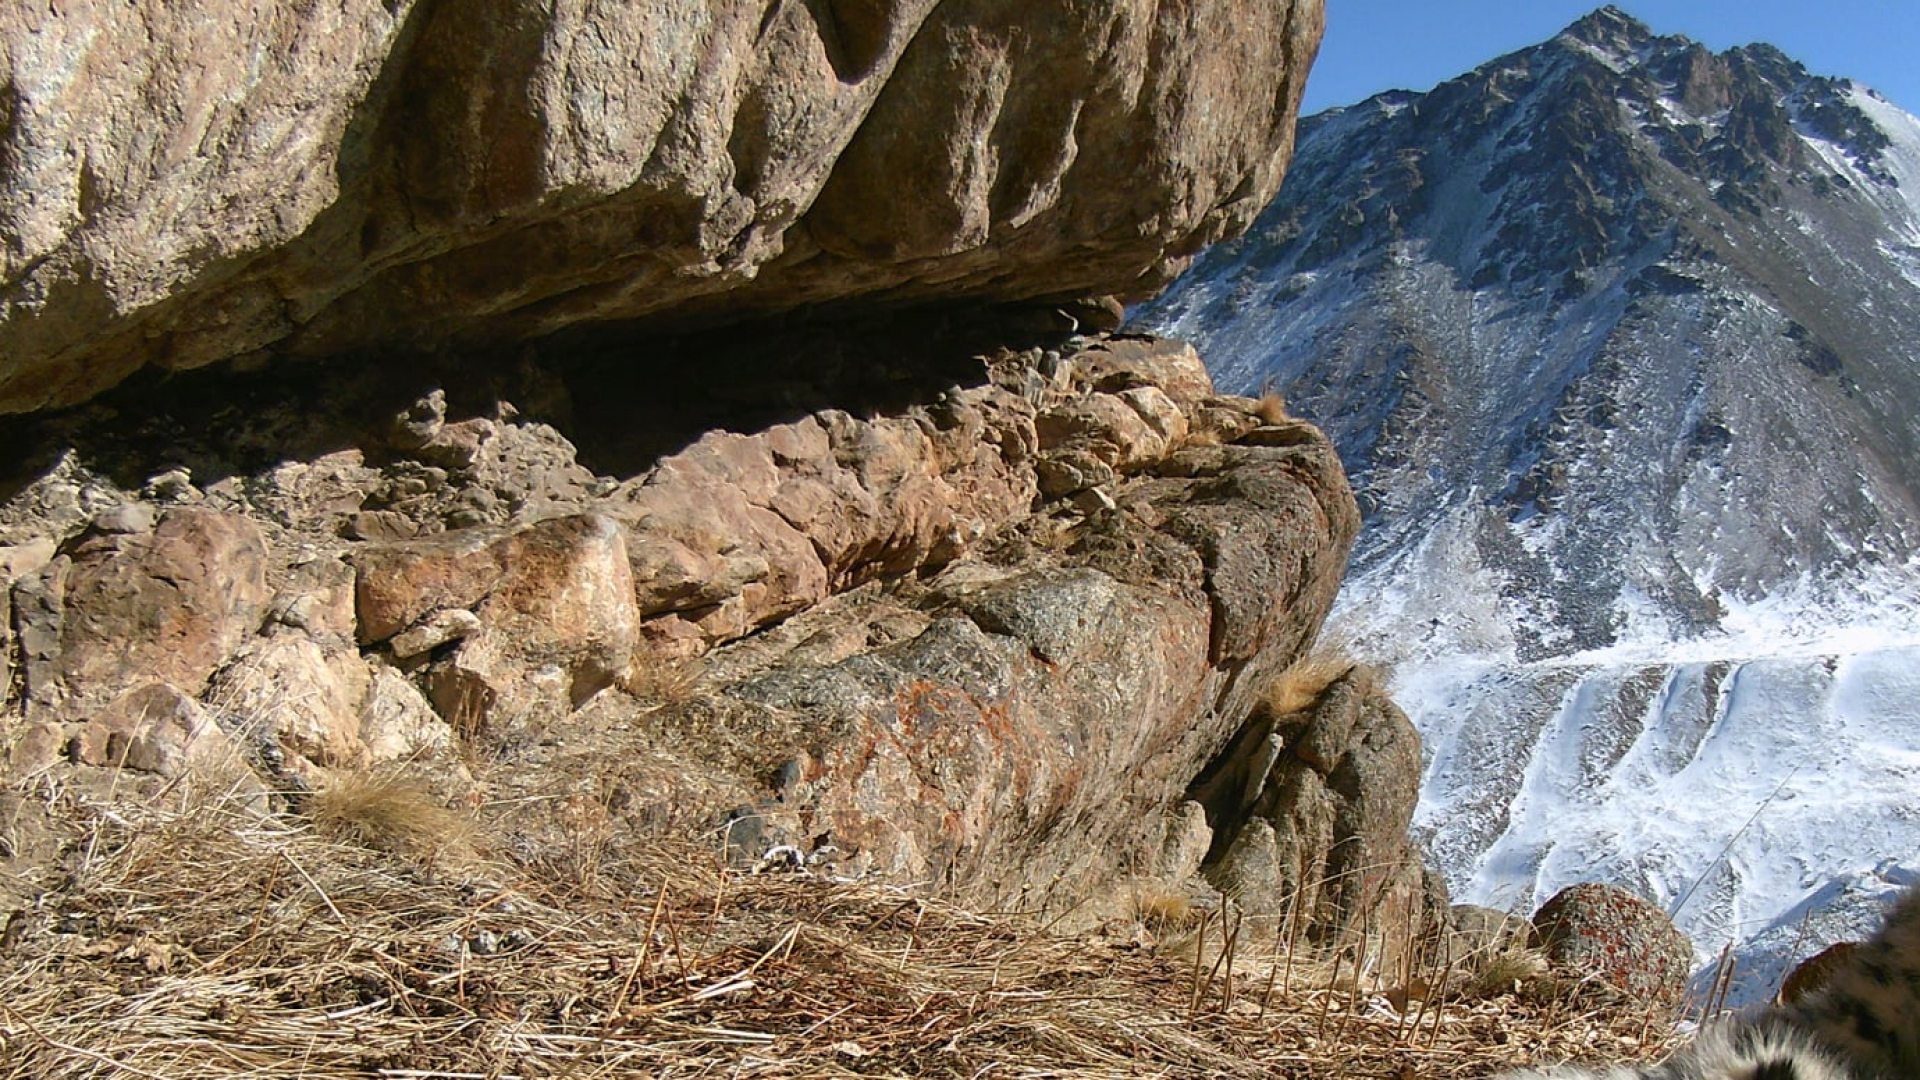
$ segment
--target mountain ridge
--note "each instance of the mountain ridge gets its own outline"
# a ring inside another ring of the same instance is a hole
[[[1339,446],[1367,519],[1335,626],[1360,654],[1395,666],[1394,691],[1429,743],[1421,822],[1453,886],[1466,898],[1508,906],[1582,876],[1618,880],[1674,904],[1698,942],[1744,939],[1823,889],[1892,887],[1920,841],[1894,797],[1910,766],[1881,754],[1916,717],[1894,659],[1919,657],[1912,598],[1920,593],[1920,494],[1907,463],[1920,459],[1920,428],[1905,405],[1920,393],[1920,122],[1849,80],[1818,76],[1768,44],[1713,52],[1603,7],[1540,45],[1500,57],[1424,94],[1396,91],[1303,120],[1290,182],[1243,238],[1213,248],[1135,323],[1197,341],[1225,388],[1273,387]],[[1765,711],[1799,720],[1777,739],[1759,724]],[[1755,985],[1780,957],[1755,945]]]
[[[1796,490],[1790,523],[1755,513],[1742,523],[1776,536],[1698,588],[1695,571],[1634,576],[1612,566],[1605,582],[1670,595],[1669,612],[1697,626],[1711,621],[1718,593],[1756,597],[1797,571],[1836,564],[1858,549],[1914,552],[1920,507],[1899,463],[1920,457],[1920,433],[1900,414],[1912,337],[1867,333],[1834,300],[1838,288],[1795,288],[1802,266],[1816,281],[1848,278],[1853,301],[1908,326],[1920,321],[1920,289],[1902,272],[1920,251],[1919,175],[1900,186],[1888,140],[1849,83],[1811,76],[1769,46],[1746,47],[1715,56],[1683,38],[1625,37],[1637,56],[1633,68],[1577,34],[1602,30],[1617,44],[1634,24],[1604,8],[1546,44],[1493,62],[1426,95],[1391,94],[1305,121],[1295,187],[1274,202],[1246,237],[1214,249],[1169,296],[1144,309],[1146,322],[1213,346],[1217,377],[1235,389],[1282,385],[1300,412],[1332,430],[1383,539],[1397,521],[1429,522],[1439,494],[1478,484],[1517,522],[1553,509],[1600,516],[1602,505],[1570,506],[1569,472],[1622,429],[1682,437],[1659,452],[1668,495],[1709,484],[1727,501],[1761,505],[1763,490],[1793,479],[1756,461],[1723,477],[1712,473],[1733,456],[1783,421],[1735,399],[1734,359],[1665,365],[1672,385],[1637,389],[1683,407],[1680,414],[1635,425],[1618,414],[1636,399],[1620,356],[1644,328],[1681,335],[1686,349],[1711,350],[1715,332],[1765,347],[1773,400],[1801,401],[1789,427],[1869,432],[1859,454],[1863,504],[1822,506],[1826,491]],[[1719,103],[1716,78],[1729,86],[1716,131],[1695,115],[1657,126],[1643,115],[1687,98]],[[1890,248],[1861,242],[1856,210],[1862,203],[1897,219],[1905,244]],[[1603,647],[1615,634],[1602,611],[1570,612],[1577,645]],[[1783,228],[1754,206],[1776,196],[1787,219],[1824,217],[1819,228]],[[1442,461],[1443,484],[1407,480],[1413,457]],[[1549,342],[1523,369],[1499,352]],[[1432,444],[1441,428],[1472,432],[1469,445]],[[1602,123],[1616,105],[1641,124]],[[1312,207],[1328,190],[1352,194],[1336,204]],[[1809,534],[1837,519],[1834,543]],[[1390,542],[1361,550],[1362,570]],[[1463,356],[1494,370],[1463,374]],[[1845,142],[1829,142],[1821,131],[1854,132]],[[1488,100],[1507,102],[1499,114],[1480,114]],[[1533,654],[1554,655],[1561,646],[1542,641]],[[1755,87],[1779,94],[1769,111]],[[1473,422],[1438,426],[1434,414]]]

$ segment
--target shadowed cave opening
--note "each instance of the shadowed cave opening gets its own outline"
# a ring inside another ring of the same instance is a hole
[[[483,353],[367,355],[273,361],[247,369],[229,363],[183,373],[148,369],[81,406],[0,420],[0,503],[13,498],[71,454],[86,468],[132,490],[167,470],[186,468],[198,485],[260,473],[276,465],[358,448],[372,464],[390,459],[389,432],[410,405],[435,388],[445,391],[448,422],[481,416],[499,418],[505,402],[517,418],[548,423],[575,446],[579,463],[599,476],[633,477],[712,430],[756,431],[830,408],[865,417],[894,414],[935,400],[947,389],[982,384],[987,354],[1059,345],[1077,326],[1051,305],[964,305],[792,314],[714,329],[663,333],[640,326],[599,325]]]

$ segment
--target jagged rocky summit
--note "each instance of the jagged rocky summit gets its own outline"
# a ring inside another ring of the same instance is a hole
[[[1528,906],[1574,880],[1609,879],[1660,899],[1707,950],[1732,937],[1746,942],[1739,995],[1766,993],[1810,912],[1819,937],[1848,931],[1826,913],[1869,904],[1907,879],[1920,838],[1907,818],[1909,780],[1880,747],[1905,744],[1913,722],[1920,499],[1912,464],[1920,453],[1920,214],[1920,122],[1861,85],[1815,75],[1769,45],[1713,52],[1604,7],[1555,37],[1423,93],[1394,92],[1305,120],[1289,184],[1243,237],[1215,247],[1137,322],[1197,341],[1223,386],[1245,392],[1270,383],[1339,445],[1366,517],[1338,625],[1367,654],[1395,663],[1394,685],[1429,744],[1420,826],[1460,894],[1497,907]]]
[[[1359,517],[1333,448],[1315,428],[1214,389],[1196,353],[1180,343],[1117,333],[1120,297],[1149,293],[1201,245],[1242,228],[1279,182],[1322,11],[1300,3],[1086,4],[1067,12],[975,3],[634,5],[555,13],[515,3],[285,6],[215,24],[163,5],[0,13],[10,72],[0,168],[0,410],[9,471],[0,490],[6,760],[12,781],[113,775],[121,797],[210,776],[272,812],[368,767],[421,770],[464,804],[513,805],[498,847],[700,834],[747,867],[767,854],[968,899],[1111,914],[1133,880],[1176,891],[1226,881],[1246,909],[1302,894],[1302,930],[1336,946],[1360,931],[1430,924],[1443,908],[1407,835],[1420,757],[1414,731],[1365,671],[1341,669],[1279,712],[1266,691],[1308,651],[1334,597]],[[24,896],[51,870],[18,856],[0,886]]]

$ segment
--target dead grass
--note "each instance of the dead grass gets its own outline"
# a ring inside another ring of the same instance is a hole
[[[421,779],[398,771],[342,772],[312,796],[309,811],[314,828],[331,839],[404,856],[427,859],[469,852],[474,836],[470,819],[448,808]]]
[[[1331,684],[1349,673],[1356,663],[1342,652],[1316,650],[1297,661],[1275,678],[1262,695],[1262,701],[1273,715],[1286,715],[1303,712],[1313,707]]]
[[[1468,981],[1462,991],[1464,997],[1475,1000],[1496,998],[1504,994],[1523,993],[1526,989],[1548,975],[1549,965],[1546,956],[1540,950],[1517,946],[1499,951],[1486,959]]]
[[[1284,398],[1274,388],[1268,387],[1263,389],[1254,413],[1264,424],[1277,425],[1288,422],[1290,418]]]
[[[592,873],[558,872],[543,857],[561,837],[499,836],[492,860],[429,868],[299,821],[264,816],[233,801],[178,791],[142,807],[114,806],[40,780],[21,797],[45,800],[73,838],[64,880],[24,912],[0,955],[0,1076],[9,1080],[303,1078],[414,1080],[538,1077],[1337,1077],[1441,1080],[1485,1076],[1520,1057],[1641,1057],[1660,1049],[1643,1021],[1517,1001],[1428,1002],[1312,965],[1254,965],[1217,917],[1196,964],[1161,955],[1132,936],[1057,937],[1035,916],[975,913],[888,886],[726,870],[704,849],[659,842],[603,848]],[[392,795],[356,799],[358,821]],[[410,793],[400,818],[421,813]]]

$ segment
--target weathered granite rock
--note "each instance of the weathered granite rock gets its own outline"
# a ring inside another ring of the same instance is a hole
[[[12,594],[14,584],[22,577],[40,570],[51,560],[55,552],[55,543],[45,538],[29,544],[0,546],[0,688],[11,686],[14,671],[15,639]]]
[[[93,716],[79,736],[79,759],[89,765],[127,768],[173,778],[190,770],[231,779],[248,775],[247,766],[227,735],[197,702],[164,683],[151,683],[122,694]]]
[[[148,532],[115,531],[142,525],[119,514],[65,543],[50,564],[14,585],[16,623],[20,628],[29,709],[84,711],[104,704],[136,682],[163,682],[191,696],[203,690],[216,667],[261,626],[270,597],[265,581],[266,548],[258,526],[244,517],[188,508],[167,511]]]
[[[357,653],[329,653],[309,638],[287,635],[254,643],[240,652],[213,678],[206,698],[219,709],[222,724],[257,751],[271,770],[286,776],[307,776],[311,766],[334,767],[365,765],[371,758],[359,736],[361,707],[372,675]]]
[[[49,721],[36,721],[21,726],[13,734],[7,756],[8,776],[15,779],[23,778],[52,767],[61,759],[68,742],[68,737],[63,727]]]
[[[742,432],[714,431],[622,478],[585,477],[565,436],[495,407],[412,389],[365,415],[365,443],[322,427],[305,459],[265,455],[257,471],[197,469],[205,488],[171,487],[150,534],[137,507],[99,518],[12,590],[24,662],[58,673],[76,582],[108,555],[130,561],[176,521],[226,521],[205,503],[252,513],[268,539],[252,617],[218,647],[210,684],[197,665],[173,688],[208,711],[279,784],[319,783],[320,771],[389,758],[452,760],[466,738],[528,791],[527,814],[592,801],[612,837],[667,827],[721,830],[744,860],[777,843],[836,848],[835,873],[876,872],[990,901],[1076,902],[1122,881],[1149,877],[1179,889],[1215,846],[1265,830],[1272,865],[1242,892],[1275,892],[1287,874],[1353,878],[1320,890],[1330,933],[1391,918],[1381,906],[1415,896],[1420,868],[1388,834],[1399,822],[1394,730],[1365,692],[1332,692],[1301,724],[1288,781],[1270,758],[1236,766],[1239,775],[1317,791],[1324,822],[1303,804],[1252,825],[1189,789],[1202,769],[1253,744],[1235,740],[1266,686],[1308,648],[1333,598],[1359,518],[1333,448],[1313,430],[1263,422],[1254,403],[1214,396],[1199,357],[1179,343],[1114,337],[1047,349],[999,349],[973,360],[974,378],[886,410],[823,408]],[[1099,484],[1053,499],[1040,482],[1048,465],[1076,453],[1106,468]],[[122,494],[83,461],[56,460],[60,481],[114,507]],[[290,404],[251,400],[241,424],[301,423]],[[481,488],[499,499],[483,525],[448,528]],[[163,415],[137,421],[167,440],[187,426]],[[143,478],[167,471],[140,459],[113,472]],[[488,471],[494,458],[536,467]]]
[[[369,547],[355,554],[359,639],[367,645],[393,640],[392,652],[407,660],[441,644],[460,643],[428,673],[428,691],[440,713],[465,732],[485,727],[499,713],[519,717],[534,712],[565,712],[613,683],[629,666],[638,635],[638,611],[624,533],[612,519],[597,514],[552,518],[517,531],[469,530],[432,539]]]
[[[1692,945],[1662,908],[1625,890],[1601,884],[1575,884],[1552,896],[1533,916],[1533,943],[1544,951],[1551,962],[1575,978],[1593,979],[1650,1007],[1678,1009],[1686,993],[1693,956]]]
[[[355,575],[352,567],[336,556],[317,556],[300,562],[291,567],[276,591],[268,612],[273,621],[302,633],[324,647],[336,651],[352,647],[355,642]]]
[[[832,410],[748,436],[717,431],[668,459],[617,495],[609,510],[630,525],[633,572],[649,636],[672,652],[679,641],[694,649],[732,639],[867,580],[935,569],[1028,512],[1035,492],[1033,410],[1023,399],[992,385],[953,391],[932,406],[914,408],[905,416],[863,420]]]
[[[1305,712],[1280,715],[1265,701],[1194,787],[1194,797],[1207,806],[1219,838],[1205,868],[1210,878],[1253,913],[1283,914],[1295,919],[1308,940],[1342,947],[1368,934],[1402,942],[1440,928],[1447,911],[1407,834],[1417,798],[1421,765],[1418,734],[1364,667],[1350,667],[1326,686]],[[1408,921],[1383,926],[1391,917]]]
[[[362,704],[358,734],[372,760],[377,762],[430,760],[452,754],[457,747],[452,730],[413,683],[392,668],[375,665],[371,682]]]
[[[0,9],[0,413],[85,400],[143,368],[239,373],[271,360],[438,352],[434,375],[401,364],[368,396],[283,398],[262,378],[241,406],[166,417],[98,402],[48,437],[66,441],[20,492],[46,513],[0,506],[9,541],[43,523],[58,552],[7,574],[21,706],[73,727],[92,715],[96,757],[135,745],[138,728],[101,719],[127,684],[207,712],[284,780],[541,721],[541,738],[511,743],[532,783],[589,777],[635,825],[727,822],[734,846],[829,839],[858,866],[980,897],[1070,898],[1129,873],[1186,873],[1224,833],[1187,797],[1191,780],[1236,737],[1266,681],[1304,652],[1331,602],[1358,519],[1333,449],[1313,431],[1216,396],[1197,356],[1173,344],[1101,336],[1205,243],[1244,228],[1279,183],[1322,18],[1322,0],[1107,0],[1065,8],[962,0],[544,5],[524,0],[262,0],[245,8],[135,0]],[[1029,325],[930,390],[889,370],[871,382],[915,392],[848,402],[774,383],[751,424],[726,415],[635,440],[645,460],[575,451],[574,401],[608,427],[643,426],[541,360],[587,341],[644,370],[644,334],[792,312],[835,319],[885,304],[907,329],[990,314]],[[1398,804],[1348,790],[1392,771],[1372,706],[1345,704],[1299,769],[1325,790],[1326,836],[1375,836]],[[1340,919],[1403,887],[1392,877],[1327,890]],[[1276,867],[1337,859],[1308,853],[1270,816]],[[251,458],[223,435],[249,425],[278,436]],[[700,693],[645,673],[694,672]]]
[[[177,370],[262,351],[327,356],[357,349],[496,345],[591,321],[713,319],[853,299],[1001,299],[1151,291],[1203,244],[1245,227],[1273,193],[1290,158],[1295,112],[1323,23],[1322,0],[1200,0],[1173,8],[1147,0],[1112,0],[1065,9],[959,0],[741,6],[698,1],[554,7],[513,0],[437,5],[410,0],[330,0],[183,7],[146,0],[129,4],[9,5],[0,10],[0,116],[0,412],[73,403],[148,365]]]
[[[1305,648],[1331,601],[1357,517],[1331,448],[1322,442],[1292,447],[1211,447],[1175,452],[1114,480],[1110,508],[1058,516],[1000,509],[994,540],[920,578],[904,576],[820,602],[758,634],[710,652],[699,692],[660,706],[648,719],[649,752],[684,755],[736,776],[770,777],[767,798],[736,808],[730,826],[736,848],[830,838],[878,871],[936,882],[979,899],[1074,897],[1122,871],[1169,871],[1169,819],[1180,816],[1186,781],[1217,753],[1251,708],[1259,687]],[[1182,371],[1190,351],[1163,347],[1158,362]],[[1271,589],[1256,615],[1250,603],[1255,588]],[[1223,537],[1242,536],[1223,556]]]

